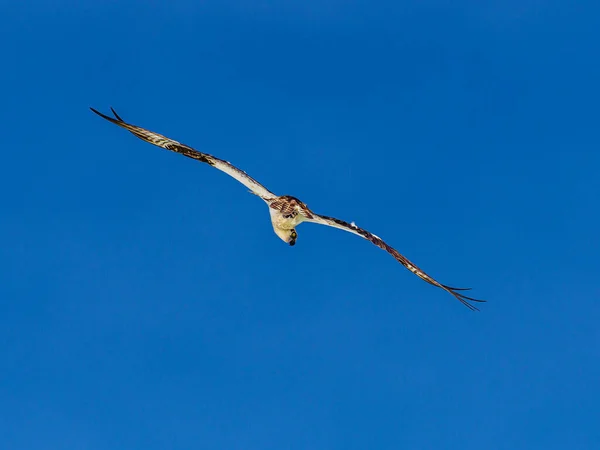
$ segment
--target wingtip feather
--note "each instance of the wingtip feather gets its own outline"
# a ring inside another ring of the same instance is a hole
[[[110,108],[112,112],[117,119],[122,122],[124,122],[122,118],[117,114],[113,107]]]
[[[471,310],[474,311],[481,311],[476,306],[468,302],[473,302],[484,303],[487,301],[485,300],[477,299],[463,295],[459,293],[455,292],[451,292],[457,299]]]
[[[90,108],[94,113],[107,120],[112,122],[116,122],[114,121],[116,120],[106,115],[91,107]]]

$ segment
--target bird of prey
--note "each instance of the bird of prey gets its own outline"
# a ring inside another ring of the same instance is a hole
[[[296,226],[304,222],[309,222],[337,228],[357,235],[369,241],[390,254],[403,266],[426,282],[446,291],[472,310],[479,310],[470,302],[485,302],[460,293],[471,288],[456,288],[438,282],[377,236],[359,227],[353,222],[349,223],[342,220],[317,214],[309,209],[306,204],[294,197],[286,195],[280,196],[273,193],[246,173],[226,161],[205,153],[196,150],[191,147],[149,130],[127,123],[111,108],[114,118],[101,113],[93,108],[89,108],[95,113],[105,119],[127,130],[139,138],[152,144],[207,164],[226,173],[247,187],[254,194],[261,198],[268,205],[273,228],[277,236],[291,246],[295,245],[297,238]]]

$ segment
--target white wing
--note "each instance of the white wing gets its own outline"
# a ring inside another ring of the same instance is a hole
[[[124,122],[118,114],[111,108],[115,118],[104,115],[93,108],[89,108],[95,113],[107,120],[117,125],[126,129],[139,138],[152,144],[208,164],[226,173],[250,189],[251,192],[267,201],[278,197],[243,171],[237,168],[228,162],[220,159],[208,154],[200,152],[186,145],[166,137],[162,135],[128,123]]]
[[[457,288],[448,286],[440,283],[427,274],[392,247],[387,244],[379,237],[357,226],[353,223],[348,223],[339,219],[318,215],[311,211],[310,215],[304,214],[306,222],[310,222],[337,228],[358,235],[391,254],[396,260],[413,273],[431,285],[438,287],[448,292],[466,306],[472,310],[479,310],[469,302],[485,302],[485,301],[472,298],[464,295],[457,291],[469,290],[471,288]]]

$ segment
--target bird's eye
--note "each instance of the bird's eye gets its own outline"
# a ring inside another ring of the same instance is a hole
[[[292,232],[291,235],[292,239],[296,239],[297,238],[297,234],[296,232]]]

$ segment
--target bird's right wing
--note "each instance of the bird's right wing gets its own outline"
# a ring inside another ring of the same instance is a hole
[[[99,112],[93,108],[89,108],[95,113],[107,120],[129,131],[136,136],[141,139],[152,144],[183,155],[210,165],[226,173],[250,189],[251,192],[260,197],[267,202],[277,197],[265,187],[243,171],[237,168],[228,162],[220,159],[208,154],[200,152],[186,145],[159,134],[131,124],[124,122],[118,114],[111,108],[115,118],[110,117]]]
[[[407,269],[428,283],[444,290],[452,295],[471,310],[479,310],[470,302],[483,302],[485,301],[466,296],[459,291],[464,291],[471,288],[457,288],[442,284],[430,276],[400,253],[377,236],[372,233],[357,226],[353,223],[348,223],[342,220],[330,217],[318,215],[311,211],[309,218],[309,214],[304,213],[305,221],[337,228],[357,235],[369,241],[390,254]]]

